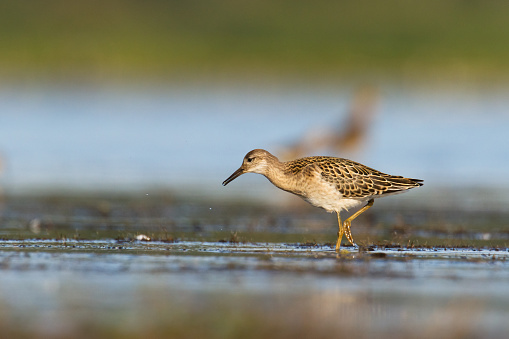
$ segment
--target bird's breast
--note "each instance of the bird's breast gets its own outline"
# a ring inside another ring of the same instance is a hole
[[[301,173],[297,175],[285,175],[278,173],[280,175],[271,175],[267,177],[274,185],[281,189],[299,196],[314,206],[322,208],[329,212],[338,212],[352,208],[358,207],[364,201],[355,199],[344,198],[336,186],[323,180],[318,172],[310,172],[308,173]]]

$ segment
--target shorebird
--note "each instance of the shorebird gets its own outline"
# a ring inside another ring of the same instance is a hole
[[[285,147],[281,147],[281,159],[291,159],[303,156],[314,152],[314,150],[326,150],[334,152],[340,151],[344,154],[354,155],[359,153],[366,141],[370,127],[377,111],[379,99],[378,91],[372,87],[365,86],[358,89],[355,94],[346,114],[346,120],[338,123],[334,126],[325,127],[309,130],[302,139],[296,141]]]
[[[412,188],[422,186],[422,180],[408,178],[386,174],[356,162],[347,159],[327,156],[318,156],[308,157],[286,162],[280,162],[276,157],[264,149],[256,149],[247,153],[240,168],[236,171],[221,184],[225,186],[244,173],[256,173],[264,175],[272,184],[281,189],[299,196],[314,206],[323,208],[328,212],[337,214],[339,229],[335,252],[339,252],[343,233],[353,246],[357,246],[353,240],[350,229],[352,221],[372,206],[375,198],[392,195],[404,192]],[[341,222],[340,211],[358,207],[366,204],[343,222]]]

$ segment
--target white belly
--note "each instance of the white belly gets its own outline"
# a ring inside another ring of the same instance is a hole
[[[312,189],[308,190],[306,195],[304,199],[314,206],[322,208],[329,212],[339,212],[343,210],[347,210],[358,207],[367,201],[367,199],[351,199],[343,198],[342,194],[333,187],[326,185],[321,185]]]

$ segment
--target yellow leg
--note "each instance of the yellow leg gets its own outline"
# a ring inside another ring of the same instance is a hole
[[[366,205],[354,214],[344,221],[343,225],[343,229],[347,238],[352,245],[357,246],[354,242],[352,237],[350,228],[351,224],[352,219],[353,220],[372,206],[374,202],[374,199],[372,199],[368,201],[367,205]]]
[[[343,234],[343,229],[341,221],[340,214],[341,213],[337,212],[338,222],[339,227],[338,238],[336,246],[336,252],[339,253],[341,242]]]

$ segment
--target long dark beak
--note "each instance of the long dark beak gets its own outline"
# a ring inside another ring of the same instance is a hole
[[[221,184],[224,186],[225,186],[232,181],[241,175],[245,173],[242,167],[237,170]]]

